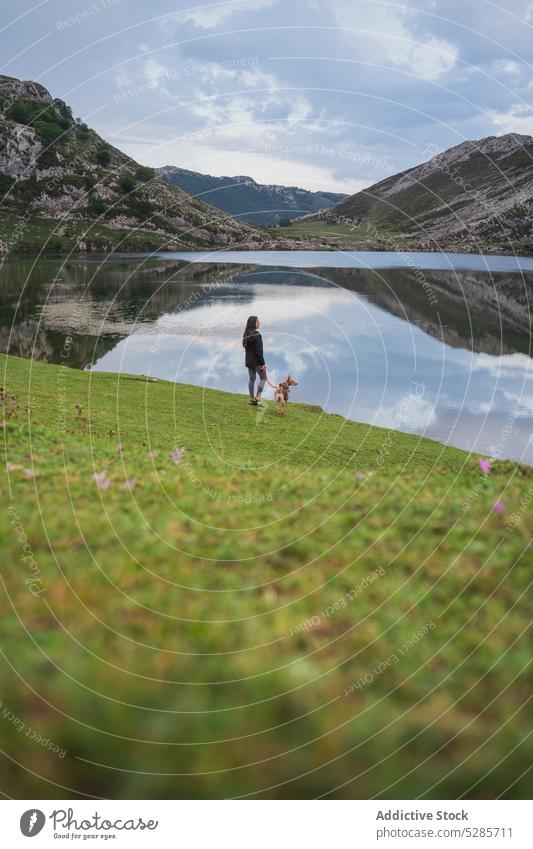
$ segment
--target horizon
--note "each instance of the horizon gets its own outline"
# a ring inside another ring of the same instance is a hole
[[[339,190],[329,188],[315,189],[292,183],[269,183],[260,181],[250,174],[240,173],[214,173],[214,171],[196,171],[191,168],[186,168],[180,165],[168,163],[152,166],[156,168],[176,169],[219,179],[249,179],[259,185],[276,186],[287,188],[303,189],[311,192],[318,191],[334,193]],[[486,141],[492,138],[499,139],[509,136],[516,136],[533,140],[533,135],[510,130],[504,133],[491,135],[475,139],[465,139],[451,147],[457,147],[465,143],[474,144]],[[453,148],[446,148],[441,150],[434,150],[424,159],[410,167],[415,168],[428,162],[439,155]],[[344,192],[347,196],[366,189],[390,176],[399,176],[400,172],[396,172],[367,185],[359,188],[354,193]],[[127,155],[131,155],[117,143],[100,134],[104,141],[111,143],[119,150]],[[25,83],[39,83],[36,80],[12,77],[0,74],[0,77],[10,78]],[[146,165],[151,163],[136,160],[139,164]],[[50,92],[44,87],[52,97],[59,97]],[[81,117],[77,115],[73,116],[77,119]]]
[[[294,188],[312,191],[335,192],[335,189],[322,188],[322,190],[310,189],[300,185],[287,183],[268,183],[257,180],[253,175],[242,173],[237,174],[221,173],[215,173],[212,171],[207,171],[199,172],[192,169],[169,163],[165,163],[167,164],[152,166],[157,168],[176,169],[193,173],[198,173],[202,175],[219,179],[248,179],[252,180],[259,185],[266,185],[279,186],[283,188]],[[519,136],[523,138],[533,139],[531,135],[517,132],[512,130],[505,133],[492,135],[476,139],[465,139],[452,147],[459,146],[464,143],[469,143],[474,145],[492,138],[499,139],[509,136]],[[442,153],[452,149],[453,148],[447,148],[436,152],[432,152],[428,157],[410,167],[415,168],[428,162]],[[12,78],[22,82],[34,83],[38,81],[28,79]],[[375,184],[369,183],[368,185],[358,189],[355,191],[363,191]],[[126,151],[113,141],[115,147],[128,155]],[[101,136],[106,142],[112,143],[105,136]],[[143,165],[149,165],[149,163],[136,160]],[[396,172],[397,173],[386,176],[397,176],[402,172]],[[348,196],[352,193],[344,192]],[[53,92],[48,93],[54,97]],[[76,118],[80,117],[75,115]]]
[[[507,134],[533,135],[533,108],[530,102],[529,67],[532,55],[533,4],[516,0],[506,9],[496,9],[485,1],[473,27],[470,8],[455,9],[453,22],[448,14],[449,1],[437,0],[428,11],[422,2],[409,7],[372,0],[359,0],[355,7],[342,0],[289,3],[285,0],[231,0],[187,6],[156,0],[148,17],[140,0],[97,0],[73,9],[68,0],[56,0],[34,7],[9,0],[4,5],[5,60],[0,73],[37,82],[71,105],[73,112],[124,153],[141,163],[155,167],[173,166],[214,176],[249,176],[258,183],[351,194],[430,159],[433,154],[466,141]]]

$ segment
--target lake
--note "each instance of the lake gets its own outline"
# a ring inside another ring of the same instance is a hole
[[[251,314],[260,316],[269,376],[274,383],[292,373],[299,384],[290,397],[356,420],[418,434],[479,453],[533,463],[533,387],[530,308],[533,294],[533,259],[455,254],[405,254],[314,252],[233,252],[58,259],[9,259],[1,266],[0,348],[7,353],[86,369],[140,374],[245,394],[247,378],[240,339],[246,318]],[[75,340],[64,360],[66,335]],[[273,392],[267,386],[264,397],[271,403]]]

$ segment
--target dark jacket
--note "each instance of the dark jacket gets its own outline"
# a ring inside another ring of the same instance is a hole
[[[257,330],[249,337],[245,355],[245,364],[247,368],[256,368],[265,365],[263,353],[263,344],[261,334]]]

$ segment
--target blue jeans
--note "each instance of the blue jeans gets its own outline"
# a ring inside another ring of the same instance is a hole
[[[254,390],[255,382],[257,375],[259,378],[259,382],[257,388],[257,397],[260,397],[265,385],[266,379],[264,372],[258,367],[253,368],[248,368],[249,377],[249,381],[248,386],[250,397],[254,399]]]

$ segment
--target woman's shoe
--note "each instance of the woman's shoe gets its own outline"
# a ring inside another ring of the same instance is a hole
[[[257,400],[254,398],[250,398],[249,400],[249,404],[255,406],[259,405],[258,404]]]

